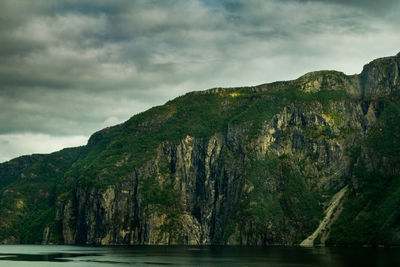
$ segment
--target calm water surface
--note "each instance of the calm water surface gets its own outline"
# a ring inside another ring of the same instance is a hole
[[[215,247],[183,247],[179,246],[167,247],[138,246],[130,247],[98,247],[23,245],[0,245],[0,266],[61,266],[191,266],[216,266],[220,267],[231,266],[320,266],[328,267],[335,266],[400,266],[400,248],[312,248],[290,247],[268,247],[264,248],[252,247],[227,247],[223,246]]]

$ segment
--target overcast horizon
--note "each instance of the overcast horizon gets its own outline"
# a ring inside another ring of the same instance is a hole
[[[365,64],[376,58],[395,55],[400,52],[400,1],[392,0],[382,1],[364,0],[316,0],[224,1],[202,0],[174,1],[131,1],[127,0],[101,1],[53,1],[5,0],[0,3],[0,60],[0,163],[18,156],[35,153],[49,153],[67,147],[84,145],[91,134],[103,128],[123,122],[132,116],[190,91],[221,87],[251,86],[274,81],[295,79],[307,72],[321,70],[335,70],[350,74],[360,73]]]

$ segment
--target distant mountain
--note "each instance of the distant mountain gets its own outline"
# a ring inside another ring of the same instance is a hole
[[[282,244],[286,245],[341,244],[362,245],[400,245],[400,55],[378,59],[366,65],[360,75],[349,76],[337,71],[321,71],[309,73],[295,80],[241,88],[218,88],[190,93],[134,116],[125,123],[104,129],[92,135],[86,146],[66,149],[47,155],[24,156],[0,165],[0,242],[9,243],[103,244],[198,244],[259,245]]]

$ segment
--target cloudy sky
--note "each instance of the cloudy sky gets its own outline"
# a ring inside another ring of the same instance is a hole
[[[309,71],[324,69],[335,69],[350,74],[359,73],[363,65],[375,58],[397,54],[400,50],[400,1],[348,0],[324,1],[276,0],[254,1],[248,0],[226,1],[208,0],[154,1],[110,0],[40,1],[0,0],[0,162],[25,154],[51,152],[65,147],[85,144],[90,134],[102,128],[122,122],[137,113],[191,91],[219,87],[228,87],[259,84],[272,81],[293,79]]]

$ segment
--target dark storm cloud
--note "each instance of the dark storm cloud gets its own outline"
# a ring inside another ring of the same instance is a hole
[[[168,1],[104,1],[38,1],[4,0],[0,5],[0,161],[22,153],[45,151],[82,142],[93,132],[103,127],[121,122],[138,112],[159,104],[186,92],[220,86],[233,86],[250,85],[285,79],[292,79],[308,71],[320,69],[336,69],[351,73],[359,72],[363,64],[376,57],[396,54],[400,48],[399,19],[396,12],[400,5],[395,1],[303,1],[299,0],[275,1],[218,1],[210,0]],[[24,150],[21,141],[28,149]]]

